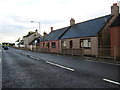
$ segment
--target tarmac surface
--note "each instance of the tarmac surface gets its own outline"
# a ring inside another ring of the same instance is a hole
[[[9,50],[2,50],[2,88],[119,88],[120,86],[120,80],[119,75],[120,77],[119,69],[119,65],[103,63],[95,62],[89,60],[85,60],[73,58],[68,56],[63,56],[50,54],[44,53],[40,53],[28,51],[20,50],[12,48],[9,48]]]

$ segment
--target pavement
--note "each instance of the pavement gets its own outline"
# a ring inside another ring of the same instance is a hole
[[[2,59],[3,83],[3,88],[119,88],[120,84],[119,81],[120,83],[119,73],[120,75],[119,69],[119,65],[114,64],[110,64],[104,63],[94,62],[90,60],[85,60],[64,56],[52,54],[40,53],[28,51],[20,50],[12,48],[8,49],[10,50],[4,50],[2,55]]]

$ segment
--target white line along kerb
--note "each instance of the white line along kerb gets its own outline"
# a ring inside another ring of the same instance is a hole
[[[52,65],[60,67],[71,71],[74,71],[74,69],[70,68],[57,64],[47,61],[45,62],[48,63]]]
[[[120,85],[120,83],[118,82],[107,79],[102,79],[105,81],[112,83],[119,85]]]

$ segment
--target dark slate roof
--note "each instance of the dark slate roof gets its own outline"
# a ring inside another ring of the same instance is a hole
[[[83,37],[96,36],[97,34],[105,25],[111,18],[113,16],[109,15],[108,15],[101,17],[87,21],[79,23],[76,24],[71,27],[61,38],[61,39],[74,38]]]
[[[24,45],[24,40],[22,40],[17,44],[20,45]]]
[[[35,45],[35,41],[37,41],[37,43],[40,43],[41,39],[41,37],[37,38],[36,38],[29,43],[29,45]]]
[[[111,27],[120,26],[120,13],[119,15],[111,25]]]
[[[60,28],[62,29],[55,30],[51,32],[45,37],[43,37],[41,41],[48,41],[59,40],[60,37],[66,32],[69,27],[64,27],[66,28]]]

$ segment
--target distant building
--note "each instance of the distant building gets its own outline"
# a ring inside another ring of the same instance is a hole
[[[36,29],[35,32],[27,32],[29,33],[25,36],[23,36],[24,46],[26,48],[30,49],[30,45],[29,44],[35,39],[39,37],[41,37],[41,36]]]
[[[15,47],[19,47],[18,43],[20,42],[20,38],[17,38],[19,39],[15,41]]]

